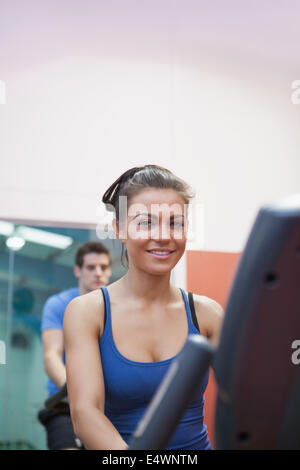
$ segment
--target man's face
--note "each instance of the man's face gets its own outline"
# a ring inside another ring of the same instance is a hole
[[[97,253],[89,253],[83,256],[83,263],[82,267],[76,266],[74,268],[74,273],[78,280],[80,292],[81,295],[92,291],[99,288],[100,286],[107,285],[111,274],[111,268],[108,256],[104,253],[99,254]]]

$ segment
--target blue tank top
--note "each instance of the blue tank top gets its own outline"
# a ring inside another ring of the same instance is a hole
[[[137,362],[126,358],[117,349],[113,339],[109,296],[107,287],[101,287],[104,296],[106,313],[106,320],[103,334],[100,340],[100,348],[105,388],[105,414],[121,435],[125,442],[129,442],[130,438],[144,414],[151,400],[172,362],[179,354],[169,359],[155,362]],[[168,444],[167,450],[211,449],[206,426],[204,422],[204,392],[207,386],[209,375],[208,370],[194,397],[178,424],[174,433]],[[188,324],[188,334],[200,334],[196,327],[194,326],[186,293],[180,288],[184,300]]]

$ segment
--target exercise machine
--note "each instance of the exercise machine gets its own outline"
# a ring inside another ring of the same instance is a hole
[[[156,450],[165,448],[186,408],[209,367],[213,367],[218,389],[215,418],[215,449],[300,449],[300,193],[261,208],[258,213],[239,263],[228,300],[218,348],[214,348],[204,336],[190,335],[178,357],[173,362],[129,442],[129,450],[146,449]],[[59,392],[48,399],[45,406],[49,409],[57,408],[63,397],[66,403],[66,385]]]

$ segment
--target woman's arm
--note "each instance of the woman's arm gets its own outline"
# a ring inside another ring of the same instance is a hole
[[[101,318],[103,322],[103,300],[100,295],[96,309],[94,299],[91,293],[74,299],[69,303],[64,316],[64,324],[63,328],[66,359],[67,385],[71,416],[75,434],[83,443],[87,450],[101,450],[126,449],[127,445],[117,430],[104,414],[105,391],[99,345],[99,327]]]
[[[193,294],[196,314],[201,334],[207,337],[216,348],[218,346],[224,315],[224,311],[221,305],[215,301],[205,296],[200,296]]]

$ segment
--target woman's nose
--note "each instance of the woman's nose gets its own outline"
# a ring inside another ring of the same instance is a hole
[[[151,237],[152,239],[163,240],[168,240],[171,238],[170,225],[168,224],[161,223],[155,227],[151,234],[152,235]]]

